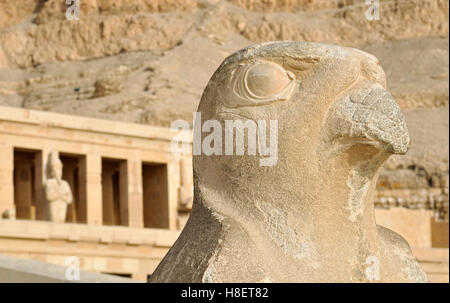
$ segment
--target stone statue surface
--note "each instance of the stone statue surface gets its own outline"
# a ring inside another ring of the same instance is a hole
[[[225,120],[278,120],[278,159],[275,166],[260,166],[259,157],[247,154],[240,156],[199,154],[194,156],[194,200],[192,213],[181,235],[149,279],[150,282],[426,282],[427,278],[415,259],[407,242],[398,234],[376,224],[373,204],[376,183],[381,166],[393,154],[405,154],[409,146],[409,137],[403,116],[397,103],[387,91],[385,74],[375,57],[357,49],[307,42],[270,42],[248,47],[229,56],[215,72],[204,91],[199,107],[203,120],[214,119],[223,124]]]
[[[45,195],[49,208],[49,212],[50,220],[54,222],[61,223],[65,222],[67,210],[67,206],[71,203],[73,198],[72,193],[70,186],[67,181],[62,179],[62,173],[63,165],[59,157],[59,153],[54,151],[49,154],[48,166],[47,164],[48,172],[48,177],[44,183]]]

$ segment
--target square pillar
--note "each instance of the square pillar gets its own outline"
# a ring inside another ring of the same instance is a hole
[[[36,220],[49,220],[49,215],[48,204],[45,197],[44,183],[47,178],[47,170],[48,158],[50,153],[50,149],[44,149],[35,155],[35,174],[36,174],[34,182],[35,182],[35,194],[36,216]]]
[[[117,190],[115,190],[114,181],[114,177],[116,169],[114,164],[110,162],[106,162],[102,160],[102,173],[101,177],[102,189],[102,225],[118,225],[120,224],[119,220],[120,216],[120,210],[115,208],[115,200],[117,200],[116,194]]]
[[[13,178],[14,160],[14,156],[13,147],[0,142],[0,218],[2,217],[3,213],[7,210],[14,208],[14,187]]]
[[[123,226],[130,226],[130,217],[129,194],[129,168],[130,166],[129,161],[121,161],[119,165],[119,185],[120,189],[119,192],[120,196],[119,200],[120,214],[120,220],[119,224]]]
[[[86,173],[82,173],[81,176],[82,183],[85,184],[86,203],[87,221],[86,219],[88,225],[102,225],[102,163],[101,156],[97,154],[88,154],[86,157],[86,166],[85,164]],[[86,180],[83,180],[83,176],[85,176]]]
[[[167,181],[168,201],[169,223],[169,230],[177,230],[178,212],[178,192],[180,185],[180,159],[175,158],[167,164]]]
[[[127,162],[128,175],[128,220],[128,226],[136,228],[144,228],[143,207],[142,168],[142,162],[140,157],[141,156],[137,155],[133,158],[129,158]]]
[[[60,158],[63,163],[63,180],[67,181],[72,191],[73,199],[72,203],[68,205],[67,212],[66,222],[87,224],[86,223],[86,161],[85,156],[81,155],[74,155],[60,154]]]

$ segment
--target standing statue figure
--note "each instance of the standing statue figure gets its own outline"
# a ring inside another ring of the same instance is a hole
[[[47,168],[48,170],[48,177],[44,184],[45,192],[45,196],[48,203],[50,220],[54,222],[60,223],[64,223],[66,218],[67,206],[71,203],[73,198],[70,186],[66,181],[62,180],[62,171],[63,165],[59,157],[59,153],[54,151],[49,154],[49,159]]]
[[[198,153],[193,156],[194,198],[192,213],[181,235],[149,278],[150,282],[424,282],[428,279],[414,257],[407,242],[395,232],[376,224],[374,206],[375,189],[381,167],[390,156],[407,152],[410,140],[404,118],[397,103],[386,89],[386,78],[383,70],[374,56],[353,48],[316,43],[283,41],[258,44],[239,51],[228,57],[215,72],[204,91],[198,109],[202,120],[212,122],[214,133],[236,133],[236,150],[240,138],[247,134],[247,141],[241,140],[239,146],[250,146],[244,154],[231,153],[234,143],[211,141],[212,132],[194,126],[194,137],[201,136],[201,142],[214,142],[214,153]],[[258,153],[249,152],[258,133]],[[268,146],[276,152],[273,157],[264,151]]]

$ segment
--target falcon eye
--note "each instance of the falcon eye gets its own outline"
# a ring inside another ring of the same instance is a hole
[[[276,64],[272,63],[261,63],[253,65],[248,68],[244,79],[247,90],[253,97],[258,98],[268,98],[278,93],[289,85],[293,78],[293,74],[288,74],[282,67]]]
[[[262,105],[269,104],[276,101],[288,99],[295,86],[295,75],[291,72],[286,70],[281,66],[273,62],[263,61],[258,61],[249,65],[245,64],[240,65],[233,71],[231,83],[233,96],[229,96],[226,105],[234,107],[253,105]]]

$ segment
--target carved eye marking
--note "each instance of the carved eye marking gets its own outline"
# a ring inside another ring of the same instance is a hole
[[[269,63],[263,63],[261,64],[256,64],[251,66],[247,69],[244,81],[245,81],[245,86],[248,90],[251,95],[256,98],[268,98],[275,94],[280,92],[283,89],[287,87],[293,78],[292,74],[288,74],[284,69],[277,65]]]
[[[227,103],[231,106],[262,105],[271,103],[276,101],[288,99],[295,85],[295,75],[291,72],[286,70],[281,66],[272,62],[256,62],[249,65],[239,65],[233,74],[231,82],[234,96]]]

